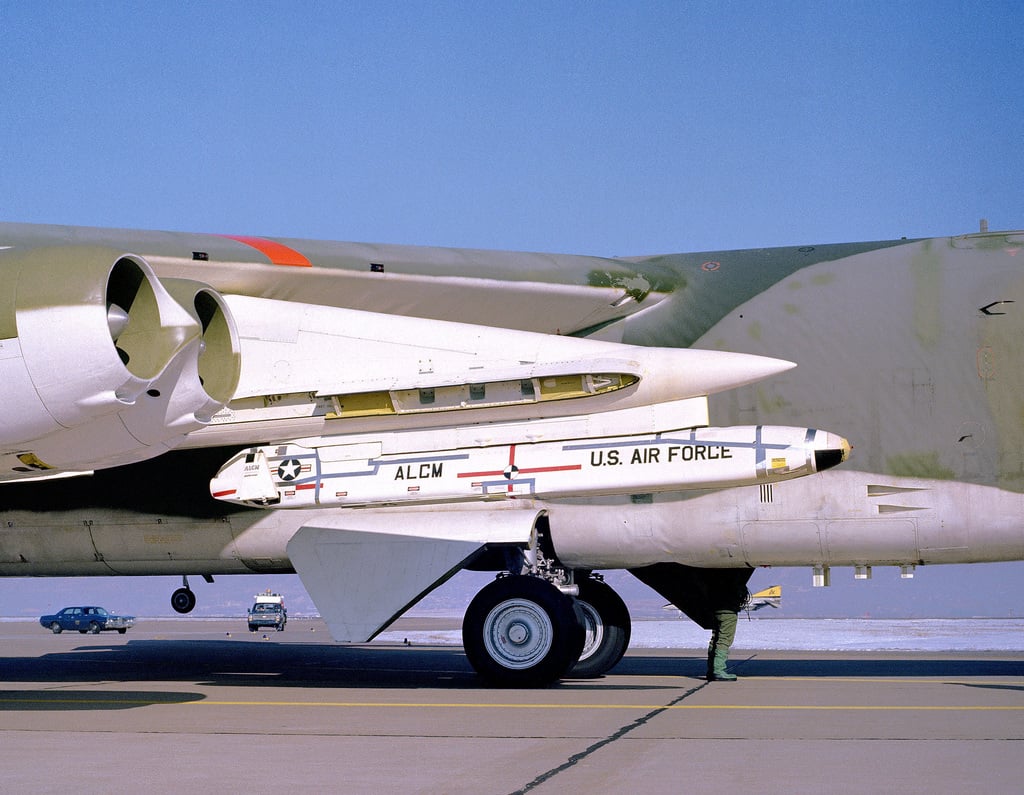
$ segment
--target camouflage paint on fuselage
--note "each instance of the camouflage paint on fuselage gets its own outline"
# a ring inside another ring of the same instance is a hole
[[[803,264],[795,254],[738,252],[743,267],[722,255],[713,269],[701,272],[691,257],[677,264],[688,286],[647,312],[626,320],[625,342],[662,345],[684,339],[699,347],[772,355],[796,361],[799,367],[770,381],[737,390],[711,400],[712,423],[726,425],[754,420],[768,424],[781,421],[838,429],[854,444],[855,452],[847,467],[893,476],[965,481],[1024,491],[1024,376],[1019,360],[1024,331],[1024,248],[1020,234],[992,233],[980,235],[889,243]]]

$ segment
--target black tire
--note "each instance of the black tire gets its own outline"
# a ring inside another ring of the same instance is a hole
[[[617,593],[603,581],[589,578],[578,584],[580,591],[576,602],[584,617],[585,635],[584,647],[579,659],[569,672],[569,677],[594,678],[602,676],[619,662],[628,647],[631,633],[631,624],[628,609]]]
[[[173,592],[171,598],[171,605],[174,610],[181,614],[186,614],[192,611],[196,604],[196,598],[194,593],[191,589],[182,587]]]
[[[88,631],[91,634],[99,634],[101,630],[100,625],[96,622],[92,622],[89,624]]]
[[[492,684],[500,686],[531,687],[548,685],[562,677],[576,661],[583,647],[584,631],[572,597],[566,596],[547,581],[527,576],[510,576],[495,580],[479,592],[468,607],[463,624],[463,643],[467,657],[479,675]]]
[[[126,634],[127,630],[127,628],[120,628],[117,630],[119,634]]]
[[[49,627],[53,634],[60,634],[63,630],[61,626],[58,622],[52,622]]]

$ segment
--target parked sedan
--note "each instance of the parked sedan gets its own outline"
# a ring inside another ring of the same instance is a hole
[[[40,624],[45,628],[49,629],[55,634],[59,634],[65,630],[77,630],[83,634],[88,632],[95,634],[105,630],[115,630],[122,634],[126,633],[127,629],[134,625],[135,616],[118,616],[110,613],[102,607],[94,606],[81,606],[79,607],[67,607],[52,615],[45,615],[40,618]]]

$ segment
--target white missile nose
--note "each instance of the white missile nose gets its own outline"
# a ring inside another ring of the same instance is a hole
[[[681,350],[671,349],[653,349],[645,355],[648,368],[661,374],[673,372],[677,373],[676,397],[680,398],[714,394],[750,384],[783,373],[796,367],[794,362],[757,355],[731,352],[690,348]]]
[[[826,446],[815,450],[814,455],[816,471],[820,472],[842,463],[848,459],[852,448],[848,440],[835,434],[826,433]]]

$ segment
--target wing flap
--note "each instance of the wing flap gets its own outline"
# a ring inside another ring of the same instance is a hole
[[[457,573],[488,544],[528,545],[542,510],[387,512],[350,515],[325,515],[312,524],[302,527],[288,543],[288,556],[336,641],[367,642],[422,597]]]

